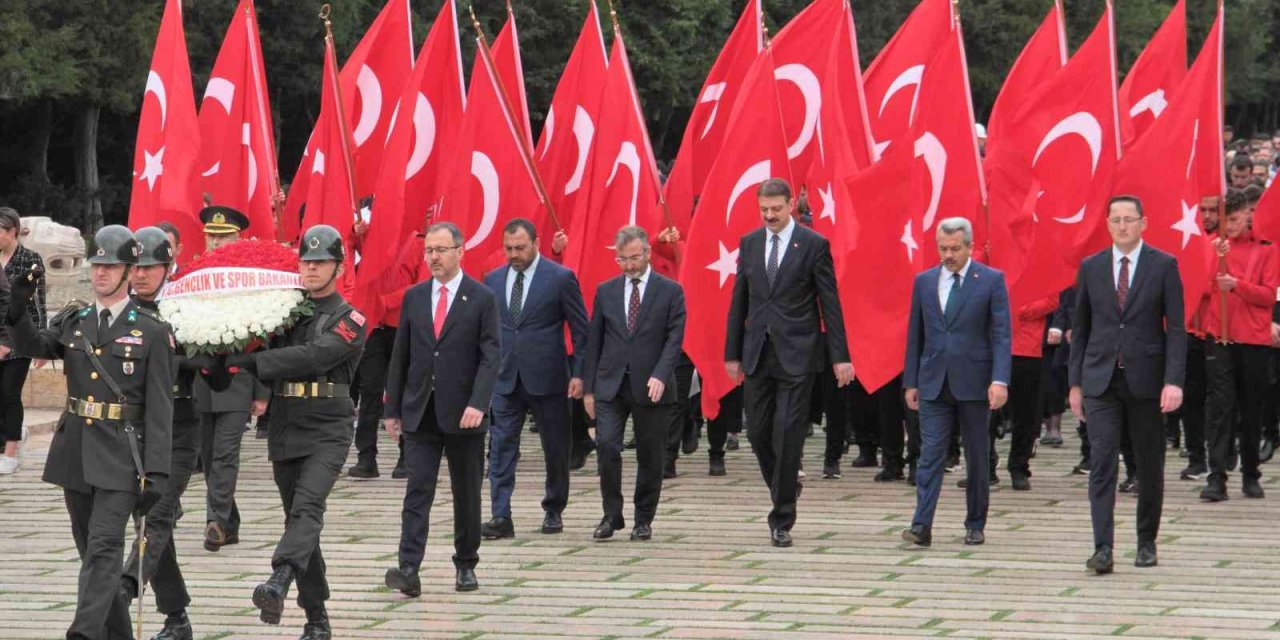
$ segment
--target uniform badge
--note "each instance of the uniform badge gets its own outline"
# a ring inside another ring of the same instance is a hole
[[[123,336],[116,339],[115,342],[121,344],[142,346],[143,341],[141,338],[128,336]]]
[[[349,318],[359,326],[365,326],[366,320],[365,316],[358,311],[353,309],[349,314]]]
[[[131,336],[136,337],[140,337],[143,335],[142,331],[138,330],[132,330],[130,333]]]
[[[135,366],[133,362],[127,361],[123,363],[123,373],[126,375],[133,375],[135,370]]]
[[[338,322],[335,326],[334,331],[346,342],[350,344],[356,339],[356,331],[346,324],[345,320]]]

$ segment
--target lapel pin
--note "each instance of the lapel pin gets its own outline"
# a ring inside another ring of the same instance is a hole
[[[468,299],[467,296],[463,295],[462,298],[462,299],[465,303]]]

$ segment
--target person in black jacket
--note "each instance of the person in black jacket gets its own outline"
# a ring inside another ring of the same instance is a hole
[[[592,535],[595,540],[607,539],[624,527],[622,488],[622,462],[623,434],[628,417],[633,418],[637,444],[637,469],[633,540],[649,540],[662,486],[666,435],[677,404],[678,387],[675,377],[684,336],[685,310],[683,291],[679,284],[651,270],[648,234],[641,227],[627,226],[619,230],[615,243],[618,263],[623,273],[598,285],[588,332],[586,363],[584,367],[584,403],[588,414],[596,419],[599,474],[605,515]]]
[[[341,233],[327,225],[314,225],[303,234],[299,248],[299,267],[302,283],[315,310],[273,341],[265,351],[227,356],[227,371],[243,370],[272,385],[275,410],[267,438],[268,454],[285,514],[285,529],[272,555],[272,575],[254,590],[253,601],[264,623],[279,624],[291,582],[298,580],[298,603],[307,613],[302,640],[328,640],[331,635],[325,604],[330,595],[320,543],[327,497],[339,475],[351,444],[354,409],[349,390],[365,341],[367,320],[335,291],[345,255]]]
[[[481,492],[484,464],[484,445],[489,411],[501,359],[499,304],[491,289],[460,271],[466,241],[456,225],[437,222],[428,229],[424,248],[433,279],[413,286],[405,295],[387,379],[383,426],[394,440],[404,439],[408,479],[405,493],[397,567],[386,571],[385,585],[413,598],[421,594],[419,568],[424,556],[429,520],[442,458],[447,458],[453,495],[455,545],[456,591],[473,591],[479,587],[475,571],[481,539]]]
[[[787,181],[774,178],[762,183],[757,192],[764,227],[741,237],[738,266],[729,313],[725,350],[726,372],[734,382],[746,376],[744,391],[749,436],[774,504],[768,518],[773,546],[786,547],[792,544],[790,532],[796,520],[796,502],[801,488],[798,478],[814,379],[829,359],[840,388],[850,383],[853,377],[829,243],[821,235],[798,224],[793,218],[795,205]]]

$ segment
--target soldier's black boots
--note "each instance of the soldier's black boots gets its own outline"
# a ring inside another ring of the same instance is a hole
[[[253,596],[253,601],[256,607],[260,609],[260,621],[269,624],[279,624],[290,586],[295,577],[295,570],[288,564],[282,564],[274,568],[272,575],[255,589]]]
[[[307,620],[303,633],[299,640],[331,640],[332,636],[331,629],[327,613],[323,605],[318,607],[312,608],[306,610]]]
[[[185,611],[178,612],[169,614],[166,618],[162,631],[151,639],[153,640],[193,640],[193,631],[188,617]]]

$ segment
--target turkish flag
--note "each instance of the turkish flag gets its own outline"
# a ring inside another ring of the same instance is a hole
[[[355,181],[357,200],[373,193],[396,102],[413,68],[413,46],[408,0],[389,0],[345,63],[339,78],[344,111],[354,144],[353,157],[356,170]],[[314,127],[302,159],[291,183],[280,229],[280,240],[292,243],[298,236],[299,208],[307,196],[312,156],[317,145]]]
[[[521,128],[523,141],[531,151],[533,147],[523,68],[515,17],[510,2],[507,3],[508,18],[503,28],[495,39],[491,49],[492,57],[502,86],[505,90],[514,115],[515,122]]]
[[[1040,25],[1028,41],[1010,69],[992,107],[986,126],[989,140],[1001,139],[1009,135],[1006,123],[1026,104],[1041,84],[1047,81],[1065,65],[1068,59],[1064,17],[1060,0],[1055,0],[1054,4]]]
[[[859,95],[843,103],[859,110],[858,100],[864,103],[860,65],[857,61],[856,36],[852,29],[852,12],[846,0],[816,0],[791,20],[770,42],[776,66],[775,71],[791,166],[796,175],[805,176],[814,157],[821,152],[816,144],[820,114],[824,107],[822,80],[828,78],[827,67],[833,64],[839,65],[841,72],[853,76],[843,85]],[[852,117],[845,115],[848,135],[859,142],[868,134],[864,129],[864,117]],[[870,162],[870,151],[858,142],[854,147],[857,161],[864,166]],[[829,46],[815,46],[815,43],[829,43]]]
[[[1114,193],[1136,195],[1142,201],[1147,224],[1143,240],[1177,257],[1183,283],[1186,318],[1193,317],[1203,294],[1207,292],[1213,251],[1203,229],[1199,206],[1202,197],[1223,195],[1225,170],[1221,133],[1223,129],[1223,73],[1222,11],[1219,7],[1219,13],[1194,64],[1184,80],[1171,94],[1167,110],[1134,142],[1116,168]]]
[[[605,124],[600,120],[601,96],[605,87],[608,62],[596,6],[594,0],[589,3],[588,14],[573,50],[561,76],[544,122],[535,155],[548,192],[547,196],[565,226],[571,228],[574,223],[574,209],[579,200],[586,200],[583,189],[598,125]],[[549,247],[549,234],[543,234],[544,249]]]
[[[672,220],[681,233],[687,236],[692,213],[713,165],[718,158],[727,131],[729,114],[744,86],[745,76],[763,48],[762,10],[760,0],[747,0],[739,19],[704,82],[685,128],[681,144],[664,186],[664,195]]]
[[[933,58],[941,44],[951,32],[954,18],[951,0],[922,0],[868,68],[864,76],[869,118],[874,136],[877,155],[881,154],[891,141],[900,138],[909,128],[917,111],[919,87],[926,65]]]
[[[709,420],[719,413],[719,400],[735,386],[725,371],[725,320],[728,316],[733,284],[738,268],[738,245],[740,238],[761,225],[755,192],[761,182],[774,177],[791,180],[786,141],[780,112],[771,50],[767,48],[756,58],[743,80],[742,90],[730,113],[723,146],[709,174],[691,224],[679,279],[685,289],[688,316],[684,348],[701,374],[703,413]]]
[[[1120,87],[1118,95],[1120,108],[1122,140],[1126,148],[1146,131],[1167,107],[1170,94],[1178,87],[1187,74],[1187,32],[1185,0],[1178,0],[1171,12],[1133,64]]]
[[[902,204],[916,201],[919,167],[909,145],[890,145],[878,162],[847,181],[846,186],[858,215],[858,244],[838,263],[837,272],[843,316],[857,320],[845,323],[851,358],[858,380],[871,393],[894,379],[904,368],[908,317],[914,276],[924,268],[921,233],[914,212]]]
[[[1276,180],[1264,192],[1254,211],[1253,220],[1253,230],[1258,237],[1274,244],[1280,243],[1280,186],[1280,180]]]
[[[459,225],[466,238],[464,268],[475,277],[503,263],[501,229],[506,222],[516,217],[528,218],[540,230],[547,231],[547,208],[537,188],[536,168],[532,161],[530,149],[513,113],[503,99],[503,89],[485,43],[477,38],[477,53],[460,134],[454,149],[454,166],[439,219],[452,221]]]
[[[1097,26],[1066,66],[1040,87],[1008,122],[1008,135],[989,139],[986,165],[990,188],[989,201],[992,231],[1012,229],[1008,243],[992,241],[989,262],[1004,271],[1011,290],[1013,308],[1057,293],[1071,284],[1081,258],[1106,243],[1105,215],[1115,164],[1121,155],[1114,64],[1114,34],[1111,8],[1109,2]]]
[[[813,228],[830,240],[834,264],[838,270],[845,255],[857,243],[858,223],[845,180],[871,165],[872,149],[858,58],[851,10],[838,18],[839,29],[826,61],[821,79],[821,110],[817,136],[816,152],[806,174],[807,194],[813,217]]]
[[[232,207],[245,213],[251,223],[243,237],[276,238],[276,226],[273,213],[273,200],[279,192],[272,119],[253,0],[241,0],[235,11],[206,86],[198,118],[201,146],[197,167],[201,174],[201,189],[210,195],[214,204]]]
[[[166,0],[142,102],[134,159],[134,167],[128,223],[135,230],[167,219],[177,226],[182,237],[191,242],[200,237],[202,227],[195,213],[201,208],[195,171],[200,141],[180,0]]]
[[[666,225],[659,205],[660,183],[649,136],[633,78],[624,40],[620,31],[616,30],[600,114],[601,129],[596,139],[596,150],[589,175],[587,204],[583,210],[575,214],[570,236],[577,240],[568,247],[564,263],[578,274],[587,308],[591,308],[596,285],[618,274],[614,239],[618,230],[625,225],[637,225],[646,229],[653,236]]]
[[[930,265],[939,263],[934,231],[937,222],[949,216],[962,216],[970,219],[981,242],[986,234],[983,206],[987,196],[983,169],[977,144],[962,28],[958,22],[949,37],[943,40],[937,54],[929,61],[923,74],[919,94],[921,99],[911,131],[911,150],[923,172],[918,188],[914,192],[913,213],[920,217],[917,221],[922,237],[931,240],[922,244],[924,263]]]
[[[367,315],[376,318],[384,316],[373,302],[387,293],[379,283],[385,281],[384,273],[396,267],[397,249],[416,232],[425,230],[429,216],[439,210],[463,119],[465,98],[455,0],[447,0],[442,6],[423,45],[412,72],[397,101],[374,190],[374,214],[362,244],[362,256],[358,275],[359,293],[366,298]]]
[[[357,214],[354,187],[354,164],[351,158],[354,145],[340,114],[338,90],[339,81],[332,37],[326,37],[320,112],[312,135],[315,146],[310,162],[310,173],[305,202],[305,214],[302,224],[304,230],[322,224],[333,227],[341,233],[346,248],[343,273],[338,283],[339,293],[363,311],[368,311],[355,296],[354,250],[352,241],[352,222]]]

